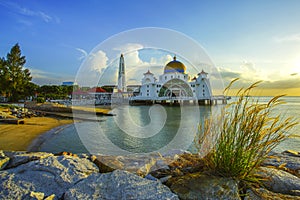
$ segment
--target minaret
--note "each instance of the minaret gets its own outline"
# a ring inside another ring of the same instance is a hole
[[[121,54],[119,63],[119,67],[118,82],[118,91],[121,92],[125,92],[127,91],[125,75],[125,64],[123,54]]]

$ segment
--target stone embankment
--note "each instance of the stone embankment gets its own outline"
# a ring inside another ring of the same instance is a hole
[[[239,181],[235,179],[213,176],[202,171],[206,164],[196,155],[178,149],[164,154],[155,153],[140,155],[112,156],[62,153],[58,154],[39,152],[16,152],[0,151],[0,199],[118,199],[214,199],[300,199],[300,155],[296,152],[284,152],[280,154],[273,154],[263,164],[258,172],[262,178],[262,186],[249,188],[240,195]]]
[[[34,117],[40,117],[45,115],[45,113],[41,111],[37,111],[29,110],[26,108],[2,108],[0,111],[0,119],[20,119]]]

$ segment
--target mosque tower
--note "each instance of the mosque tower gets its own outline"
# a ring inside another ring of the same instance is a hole
[[[125,64],[123,54],[121,54],[119,63],[119,67],[118,82],[118,91],[121,92],[127,92],[126,82],[125,75]]]

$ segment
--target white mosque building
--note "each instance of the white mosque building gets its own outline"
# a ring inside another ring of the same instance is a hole
[[[163,104],[184,103],[189,103],[210,104],[214,103],[214,99],[209,79],[208,74],[202,70],[197,76],[190,80],[189,74],[186,73],[186,66],[182,63],[176,59],[174,55],[174,59],[167,64],[164,68],[163,74],[158,77],[158,80],[149,70],[145,73],[140,86],[139,90],[135,92],[133,97],[130,98],[130,102],[132,105],[139,104],[148,104],[159,103]]]

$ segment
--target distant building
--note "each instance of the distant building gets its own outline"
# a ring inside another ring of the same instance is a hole
[[[118,91],[121,92],[127,92],[126,82],[125,71],[125,63],[124,59],[123,54],[121,54],[119,63],[119,67],[118,82]]]
[[[62,86],[73,86],[78,84],[72,81],[65,81],[67,82],[62,82]]]
[[[182,63],[176,59],[175,55],[173,61],[171,61],[164,67],[164,71],[162,75],[160,75],[158,79],[148,70],[144,75],[141,86],[138,93],[133,97],[131,98],[131,102],[133,103],[154,102],[152,103],[177,102],[197,101],[200,102],[211,101],[213,97],[211,87],[207,73],[202,70],[197,76],[190,80],[189,76],[186,72],[186,66]]]
[[[93,87],[86,91],[84,91],[79,89],[73,92],[72,94],[73,100],[72,99],[73,104],[82,103],[84,100],[85,102],[83,103],[89,104],[102,105],[106,105],[111,103],[111,97],[112,93],[108,92],[104,89],[100,87]]]

